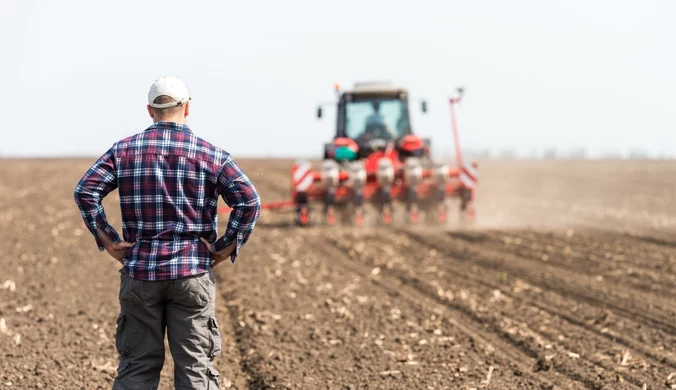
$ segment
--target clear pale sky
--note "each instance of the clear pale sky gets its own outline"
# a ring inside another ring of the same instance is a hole
[[[335,114],[331,108],[320,122],[314,117],[317,102],[331,100],[335,81],[348,88],[358,80],[390,80],[409,89],[413,98],[427,98],[430,111],[424,117],[415,104],[413,122],[415,131],[432,139],[437,150],[453,148],[447,99],[458,85],[468,90],[458,113],[462,145],[467,148],[516,149],[525,154],[534,149],[585,147],[591,153],[637,149],[676,156],[676,0],[555,1],[349,0],[331,2],[303,0],[227,1],[122,1],[108,2],[76,0],[47,1],[1,0],[0,33],[2,44],[0,107],[4,115],[0,156],[99,156],[117,140],[143,130],[151,123],[145,108],[149,85],[160,75],[174,75],[185,81],[193,97],[190,124],[195,133],[238,156],[269,156],[320,155],[322,144],[331,138]]]

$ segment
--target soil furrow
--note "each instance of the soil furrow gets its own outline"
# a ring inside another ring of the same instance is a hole
[[[397,279],[404,285],[398,288],[406,291],[405,297],[414,297],[421,294],[434,300],[454,311],[454,323],[463,331],[472,337],[484,340],[494,346],[506,360],[516,362],[522,370],[538,373],[548,382],[558,382],[555,375],[547,370],[541,370],[540,366],[545,358],[536,340],[532,336],[535,332],[528,334],[514,334],[506,330],[496,318],[478,312],[465,303],[447,299],[436,287],[416,277],[402,272],[395,267],[381,267],[381,273]],[[557,361],[552,363],[555,367],[556,371],[564,374],[574,381],[591,388],[602,388],[603,380],[597,379],[593,368],[587,367],[582,369],[578,366],[562,365]],[[342,251],[346,251],[360,263],[368,262],[372,266],[377,265],[371,257],[359,255],[346,241],[327,238],[335,247]],[[383,279],[379,282],[389,288],[396,289],[392,282]]]
[[[267,281],[261,290],[260,277],[257,281],[249,275],[238,283],[237,293],[229,297],[238,326],[237,333],[243,337],[239,342],[247,351],[242,360],[251,364],[246,370],[257,375],[265,385],[280,388],[315,388],[321,385],[350,386],[376,382],[388,384],[387,388],[408,388],[412,386],[438,386],[456,384],[478,387],[491,365],[496,365],[484,346],[470,347],[474,344],[466,335],[458,333],[434,305],[413,303],[370,282],[366,273],[349,269],[340,258],[343,254],[335,252],[329,256],[319,248],[325,244],[318,235],[311,242],[312,252],[308,253],[305,245],[313,235],[277,237],[272,230],[259,231],[259,239],[269,243],[264,250],[250,256],[247,267],[257,267],[264,270]],[[510,384],[524,381],[519,375],[495,371],[493,380]],[[262,292],[267,299],[259,299]]]
[[[592,306],[585,302],[567,298],[551,291],[532,292],[530,288],[518,281],[516,285],[510,287],[532,297],[527,299],[526,303],[565,319],[572,323],[592,329],[599,335],[622,344],[651,358],[656,362],[661,362],[672,367],[676,367],[676,356],[671,352],[665,355],[665,351],[673,351],[676,347],[676,340],[672,333],[665,333],[656,329],[646,328],[645,324],[637,322],[632,318],[619,319],[602,307]],[[449,272],[457,274],[461,278],[472,280],[478,284],[488,286],[492,288],[503,288],[500,284],[489,282],[490,278],[485,278],[485,271],[478,271],[476,275],[471,272],[463,271],[468,267],[457,261],[445,261],[440,265]],[[508,280],[500,280],[504,283]]]
[[[227,302],[227,308],[230,321],[229,323],[235,338],[236,347],[239,354],[239,365],[242,371],[247,377],[246,385],[249,390],[259,390],[273,388],[266,383],[264,376],[261,372],[262,357],[257,354],[249,354],[249,353],[254,336],[248,327],[243,327],[239,325],[243,318],[240,307],[237,304],[229,303],[235,300],[235,293],[231,291],[222,295]]]
[[[602,308],[606,307],[610,308],[615,312],[629,318],[637,317],[654,327],[672,333],[676,333],[676,311],[671,302],[636,292],[630,294],[624,291],[612,290],[605,290],[592,286],[598,281],[593,276],[570,272],[566,270],[512,255],[508,253],[486,250],[466,241],[444,235],[436,235],[432,238],[425,237],[415,232],[408,230],[410,237],[423,244],[436,249],[450,256],[460,259],[464,259],[489,270],[500,270],[527,281],[546,290],[551,290],[579,301],[584,301]]]
[[[646,244],[650,244],[668,250],[672,253],[676,253],[676,241],[675,241],[648,236],[643,236],[635,234],[631,235],[625,233],[624,237],[628,237],[635,240]]]
[[[217,284],[216,289],[221,299],[217,299],[216,304],[217,316],[220,326],[222,342],[222,352],[216,360],[216,366],[220,373],[222,388],[235,390],[268,388],[256,369],[255,364],[246,353],[248,349],[246,344],[248,335],[238,328],[239,308],[228,303],[233,301],[238,289],[237,284],[221,267],[216,267],[215,272]]]
[[[532,233],[512,232],[502,231],[473,234],[461,233],[450,233],[452,237],[459,238],[472,243],[481,243],[483,248],[499,251],[506,251],[514,255],[545,263],[552,266],[584,274],[601,275],[607,284],[613,284],[619,288],[630,287],[659,297],[676,296],[676,276],[670,273],[671,266],[661,272],[649,271],[650,265],[643,254],[625,254],[624,246],[605,244],[608,248],[602,249],[601,253],[592,251],[577,240],[563,241],[556,241],[548,235]],[[624,263],[631,263],[635,266],[628,266]]]
[[[576,234],[572,230],[565,238],[560,234],[531,231],[523,232],[519,231],[506,233],[502,232],[489,232],[493,236],[503,236],[496,239],[504,240],[505,236],[511,235],[534,244],[542,244],[543,242],[557,249],[565,251],[571,251],[572,254],[602,266],[607,265],[607,260],[612,260],[611,264],[619,262],[633,265],[637,267],[655,269],[662,272],[671,272],[675,269],[670,267],[676,266],[676,251],[657,245],[653,245],[634,238],[633,236],[613,234],[603,230],[595,230],[588,233]],[[527,245],[526,241],[522,244]]]
[[[478,342],[490,348],[498,348],[499,364],[507,366],[513,366],[514,374],[520,376],[533,377],[531,370],[536,361],[535,356],[525,355],[517,352],[518,350],[507,345],[492,334],[481,329],[481,324],[468,327],[467,322],[476,322],[473,313],[461,310],[460,316],[465,321],[459,321],[457,312],[446,320],[455,328],[466,335],[471,343]],[[373,283],[386,289],[390,294],[422,306],[431,299],[447,306],[445,302],[441,302],[429,292],[411,285],[411,281],[399,277],[398,282],[382,278],[372,279]],[[537,382],[539,388],[549,388],[551,382],[557,378],[550,377],[531,380]],[[351,268],[360,273],[369,272],[367,268],[348,262],[345,266]],[[322,247],[322,250],[326,251],[328,255],[335,256],[337,252],[327,247]],[[329,241],[339,252],[344,249],[333,241]]]
[[[492,282],[490,275],[472,265],[464,264],[451,258],[435,259],[435,255],[428,255],[421,262],[427,268],[443,274],[456,275],[452,280],[456,283],[463,280],[469,283],[468,289],[484,288],[488,291],[512,289],[514,293],[506,293],[514,300],[522,303],[526,307],[530,306],[549,313],[553,316],[560,317],[571,323],[580,327],[589,329],[599,336],[621,344],[648,357],[654,361],[676,368],[676,359],[673,354],[667,355],[659,350],[673,350],[676,346],[676,340],[673,335],[663,334],[655,330],[650,330],[646,332],[644,324],[635,322],[630,319],[617,320],[604,309],[599,309],[582,302],[561,296],[554,292],[537,290],[519,280],[502,280],[501,275]],[[645,347],[646,338],[649,338],[649,345],[662,347],[660,349]],[[629,335],[640,335],[640,339],[632,339]],[[388,235],[386,240],[394,240],[393,236]]]
[[[496,291],[505,291],[504,286],[487,284],[482,281],[478,283],[465,275],[458,275],[453,284],[463,284],[467,291],[479,291],[483,296],[492,298],[482,302],[493,308],[488,311],[499,312],[506,314],[516,312],[528,312],[534,315],[522,316],[524,322],[532,329],[540,329],[543,334],[551,336],[550,339],[555,341],[554,345],[558,344],[566,346],[568,350],[575,350],[581,347],[587,349],[590,342],[596,347],[593,349],[604,353],[622,351],[616,340],[617,335],[610,336],[607,331],[596,333],[578,320],[573,320],[568,316],[552,310],[545,305],[541,305],[527,299],[523,299],[516,294],[504,293],[494,296],[490,295]],[[640,371],[634,371],[626,373],[628,366],[617,367],[607,361],[607,356],[598,357],[594,354],[587,354],[586,358],[598,366],[615,372],[640,387],[645,383],[652,384],[658,383],[669,375],[671,369],[661,364],[652,362],[655,367],[652,374],[647,374]],[[631,351],[633,362],[655,360],[660,363],[665,357],[656,355],[647,350],[647,355],[641,356],[646,349],[641,347],[636,343],[628,343],[635,347],[640,347]],[[411,261],[417,264],[424,264],[424,254],[414,251],[412,252],[397,244],[396,252],[406,253],[407,261],[403,263],[395,263],[405,268]],[[368,237],[369,246],[377,246],[378,241],[395,241],[392,237]],[[449,291],[448,286],[442,281],[438,288]],[[501,304],[506,302],[511,310],[504,312]],[[572,324],[561,323],[560,316]],[[382,248],[376,248],[375,252],[382,251]],[[546,318],[542,318],[542,313],[547,313]],[[557,324],[553,332],[552,324]],[[507,297],[509,302],[500,298]],[[502,320],[513,321],[508,318]]]

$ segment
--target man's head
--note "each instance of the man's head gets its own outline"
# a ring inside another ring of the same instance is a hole
[[[380,112],[379,111],[380,106],[380,102],[378,101],[373,101],[372,104],[375,114],[376,113]]]
[[[167,121],[181,123],[186,123],[186,118],[189,114],[189,102],[191,99],[185,84],[179,79],[172,77],[161,77],[154,82],[151,86],[148,95],[148,106],[147,104],[148,113],[155,123],[162,121]]]

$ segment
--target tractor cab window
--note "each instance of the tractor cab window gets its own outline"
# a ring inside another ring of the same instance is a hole
[[[345,132],[347,137],[360,141],[375,138],[379,138],[387,140],[399,138],[407,134],[409,127],[408,109],[405,101],[398,99],[369,99],[365,100],[350,101],[345,103]]]

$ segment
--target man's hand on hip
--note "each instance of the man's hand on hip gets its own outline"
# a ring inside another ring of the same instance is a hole
[[[216,266],[225,260],[229,258],[234,251],[236,247],[236,241],[219,251],[212,251],[210,243],[205,239],[201,237],[202,242],[207,246],[207,248],[211,254],[212,262],[212,267]]]
[[[120,264],[124,265],[124,257],[126,253],[129,248],[133,247],[133,243],[123,241],[119,243],[114,243],[104,246],[109,255],[117,260]]]
[[[123,241],[119,243],[114,242],[103,230],[97,229],[98,233],[103,241],[104,247],[108,254],[120,263],[120,264],[124,265],[124,257],[126,253],[129,248],[133,247],[134,243]]]

